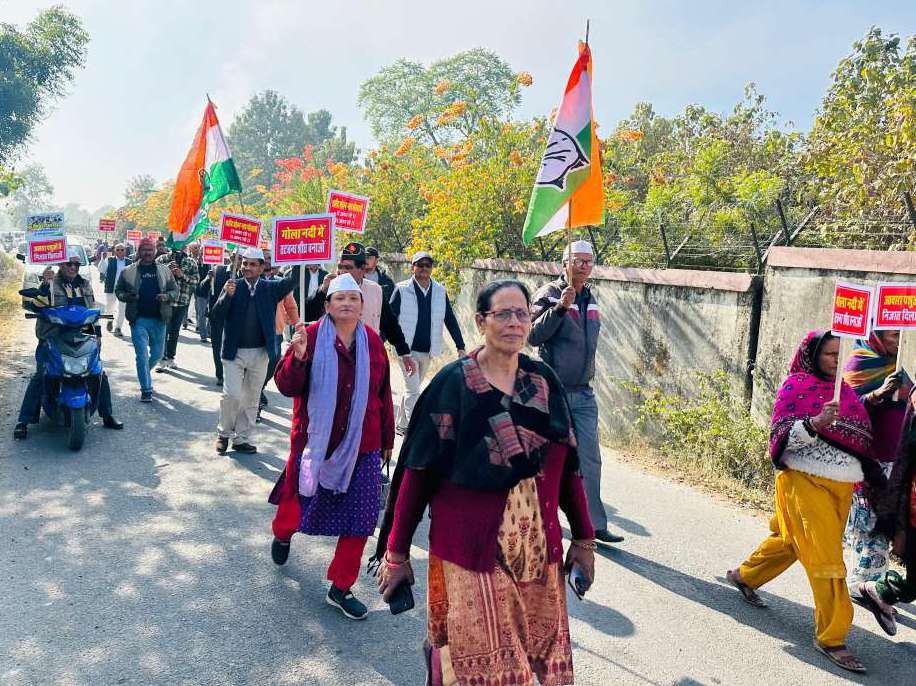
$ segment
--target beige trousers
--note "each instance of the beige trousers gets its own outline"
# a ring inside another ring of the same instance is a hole
[[[238,349],[234,360],[222,360],[224,371],[223,391],[220,406],[220,415],[217,429],[220,437],[233,438],[236,444],[249,443],[256,421],[260,394],[266,374],[269,360],[266,348],[242,348]]]
[[[411,356],[417,364],[417,372],[411,376],[407,376],[403,361],[399,359],[399,363],[404,380],[405,392],[401,399],[398,409],[396,420],[396,426],[402,432],[406,431],[413,409],[419,397],[422,384],[429,369],[431,361],[430,353],[416,352],[411,351]]]

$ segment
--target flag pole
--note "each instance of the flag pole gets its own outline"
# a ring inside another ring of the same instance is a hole
[[[567,257],[567,269],[568,285],[573,286],[573,264],[572,241],[571,211],[572,207],[572,199],[570,198],[568,205],[568,210],[566,222],[567,240],[567,247],[566,251]]]

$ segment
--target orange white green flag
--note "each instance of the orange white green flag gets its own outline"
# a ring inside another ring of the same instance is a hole
[[[589,45],[580,41],[578,58],[569,77],[564,95],[548,138],[539,173],[533,189],[523,229],[523,242],[527,245],[537,237],[570,227],[604,224],[604,201],[599,148],[592,105],[592,60]]]
[[[207,232],[209,227],[207,211],[210,204],[231,193],[241,193],[241,184],[227,144],[216,115],[214,104],[208,99],[202,122],[177,177],[169,219],[170,236],[167,243],[172,247],[180,248]]]

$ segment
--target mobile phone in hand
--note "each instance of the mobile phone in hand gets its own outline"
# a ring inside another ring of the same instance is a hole
[[[396,615],[414,608],[415,604],[413,595],[410,583],[408,579],[404,579],[396,588],[388,603],[392,615]]]
[[[584,595],[588,590],[590,586],[584,574],[578,564],[573,564],[568,576],[568,584],[578,599],[582,600]]]

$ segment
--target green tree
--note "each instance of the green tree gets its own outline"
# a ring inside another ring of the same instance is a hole
[[[810,193],[826,210],[827,215],[841,222],[864,217],[900,218],[904,213],[901,195],[905,191],[912,191],[916,177],[916,36],[909,36],[904,47],[897,35],[884,36],[879,27],[872,27],[863,39],[854,43],[852,53],[840,61],[819,111],[808,140],[804,160],[805,167],[812,175]],[[868,236],[853,236],[853,240],[868,240]]]
[[[7,213],[13,226],[18,230],[25,230],[25,219],[28,214],[52,210],[54,189],[41,166],[36,164],[30,164],[25,166],[19,174],[19,186],[5,199]]]
[[[501,57],[484,49],[474,49],[431,64],[428,68],[417,62],[401,59],[384,68],[361,85],[358,100],[377,139],[392,144],[407,136],[416,136],[423,144],[444,145],[469,136],[483,118],[498,118],[509,115],[520,101],[518,76]]]
[[[299,154],[306,143],[311,127],[321,124],[314,121],[307,125],[301,110],[288,102],[286,98],[272,89],[253,95],[245,107],[234,118],[229,128],[228,141],[246,196],[250,196],[250,189],[259,184],[270,185],[276,170],[275,161]]]
[[[10,163],[19,148],[28,142],[36,124],[46,116],[55,102],[65,94],[77,70],[84,65],[89,37],[80,19],[59,5],[42,12],[22,30],[10,24],[0,24],[0,166]]]

